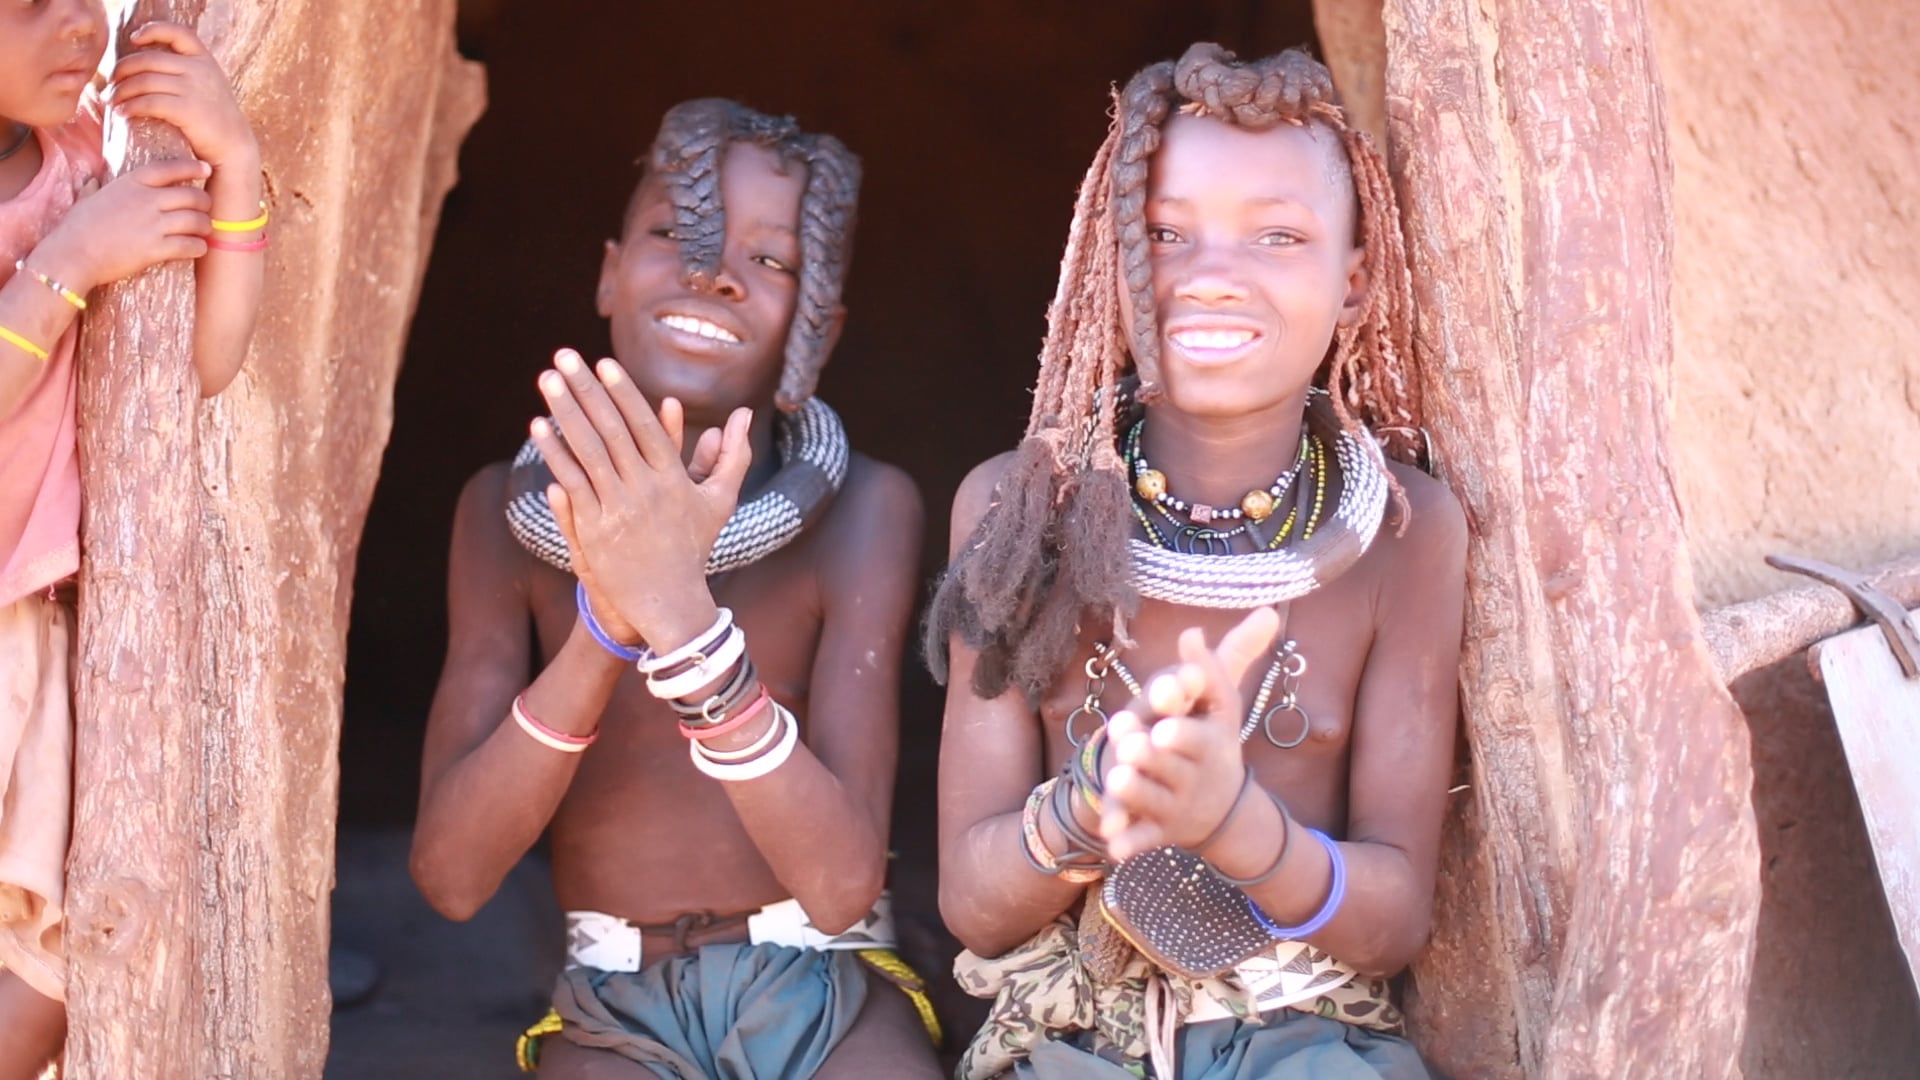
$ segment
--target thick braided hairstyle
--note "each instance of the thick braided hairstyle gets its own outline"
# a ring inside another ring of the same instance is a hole
[[[1117,447],[1126,397],[1148,405],[1161,397],[1160,352],[1145,215],[1148,170],[1168,118],[1177,110],[1260,131],[1282,124],[1319,125],[1339,139],[1357,196],[1356,241],[1363,245],[1369,288],[1360,317],[1338,328],[1321,376],[1344,428],[1379,432],[1391,457],[1413,461],[1421,419],[1408,365],[1413,361],[1411,288],[1398,212],[1384,163],[1367,135],[1348,126],[1326,67],[1299,49],[1245,64],[1217,45],[1196,43],[1179,61],[1155,64],[1137,73],[1115,97],[1114,121],[1080,188],[1048,327],[1027,433],[996,489],[991,507],[941,580],[928,613],[926,651],[936,676],[945,679],[947,642],[955,634],[979,652],[973,690],[988,699],[1017,686],[1036,703],[1072,659],[1083,624],[1106,624],[1116,640],[1126,640],[1126,620],[1138,607],[1127,544],[1132,526],[1128,477]]]
[[[721,161],[729,143],[746,143],[774,150],[786,164],[805,167],[807,179],[801,204],[799,298],[785,346],[784,365],[776,402],[783,411],[797,410],[813,393],[825,362],[851,256],[861,172],[860,160],[832,135],[804,133],[792,117],[766,115],[730,100],[710,98],[687,101],[667,111],[647,159],[647,171],[660,177],[673,208],[686,286],[700,291],[711,289],[720,266],[725,233],[725,215],[720,182]]]

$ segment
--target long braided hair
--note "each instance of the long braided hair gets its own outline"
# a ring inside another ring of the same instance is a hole
[[[1360,317],[1338,329],[1321,376],[1343,428],[1379,432],[1390,457],[1414,461],[1421,419],[1408,365],[1413,362],[1411,286],[1395,200],[1384,162],[1367,134],[1348,126],[1327,68],[1300,49],[1244,64],[1216,44],[1195,44],[1178,62],[1161,62],[1136,73],[1115,97],[1114,120],[1079,190],[1048,326],[1028,429],[980,524],[941,580],[928,613],[926,651],[935,675],[945,681],[947,641],[955,634],[979,652],[973,690],[990,699],[1017,685],[1036,703],[1074,655],[1083,621],[1105,620],[1118,640],[1139,601],[1131,584],[1129,483],[1117,444],[1125,396],[1147,405],[1161,398],[1160,351],[1145,214],[1149,166],[1169,117],[1177,110],[1260,132],[1280,124],[1319,124],[1337,136],[1348,160],[1358,204],[1356,228],[1370,287]]]
[[[719,173],[726,146],[743,142],[772,150],[786,163],[808,170],[800,211],[799,299],[785,345],[783,373],[775,402],[785,411],[797,410],[813,393],[825,362],[851,256],[861,172],[860,160],[831,134],[803,132],[792,117],[767,115],[727,99],[709,98],[684,101],[667,112],[647,158],[647,173],[660,177],[673,208],[685,283],[690,289],[710,290],[719,271],[725,235],[725,215]]]

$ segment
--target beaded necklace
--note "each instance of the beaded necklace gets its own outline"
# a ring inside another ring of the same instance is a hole
[[[1167,513],[1186,515],[1194,526],[1204,528],[1219,520],[1259,522],[1266,520],[1284,499],[1296,479],[1305,467],[1310,449],[1310,438],[1304,427],[1294,463],[1265,490],[1256,489],[1245,493],[1238,506],[1219,508],[1200,503],[1188,503],[1169,492],[1165,474],[1150,467],[1141,446],[1146,419],[1143,415],[1130,430],[1124,443],[1124,456],[1129,464],[1136,494]]]
[[[1159,547],[1191,555],[1225,556],[1234,554],[1230,545],[1233,538],[1245,534],[1259,542],[1250,520],[1226,530],[1185,523],[1164,503],[1156,501],[1149,504],[1164,524],[1164,529],[1150,518],[1142,504],[1144,498],[1137,490],[1133,505],[1134,514],[1151,540]],[[1283,490],[1291,485],[1293,477],[1309,465],[1314,475],[1314,495],[1300,537],[1303,541],[1310,538],[1320,523],[1325,503],[1328,455],[1323,444],[1317,436],[1303,436],[1302,450],[1294,468],[1274,486]],[[1295,499],[1278,529],[1260,546],[1267,551],[1276,551],[1288,542],[1299,519],[1301,500]]]
[[[1367,435],[1343,428],[1324,390],[1310,393],[1305,418],[1307,431],[1321,446],[1315,475],[1320,489],[1313,505],[1326,508],[1326,476],[1336,468],[1340,492],[1324,518],[1314,509],[1312,528],[1278,549],[1227,555],[1198,553],[1130,538],[1133,584],[1142,598],[1187,606],[1240,610],[1276,604],[1299,597],[1342,574],[1372,544],[1383,519],[1388,495],[1386,466],[1378,445]],[[1155,528],[1148,535],[1167,539]]]

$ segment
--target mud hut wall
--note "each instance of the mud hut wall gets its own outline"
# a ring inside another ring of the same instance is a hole
[[[1790,551],[1862,568],[1920,547],[1920,192],[1911,179],[1920,173],[1920,72],[1909,59],[1920,46],[1920,9],[1912,5],[1653,1],[1654,41],[1666,83],[1676,182],[1674,456],[1702,608],[1767,594],[1795,583],[1762,563],[1765,554]],[[1754,742],[1755,802],[1763,854],[1763,896],[1743,1064],[1749,1077],[1902,1076],[1920,1056],[1920,999],[1903,965],[1847,767],[1822,693],[1798,657],[1735,682]]]
[[[1863,568],[1920,548],[1920,185],[1920,71],[1909,59],[1920,46],[1920,8],[1915,5],[1652,0],[1653,37],[1664,77],[1675,174],[1675,451],[1671,464],[1683,496],[1700,605],[1705,608],[1771,593],[1792,583],[1762,563],[1764,555],[1785,550]]]

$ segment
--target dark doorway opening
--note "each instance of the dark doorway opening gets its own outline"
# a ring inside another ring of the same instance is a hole
[[[489,108],[462,150],[460,182],[447,205],[397,389],[394,428],[359,558],[349,649],[341,808],[344,824],[408,824],[414,812],[419,746],[444,647],[446,542],[458,489],[479,466],[511,455],[540,406],[532,379],[562,344],[599,356],[608,344],[591,302],[603,239],[613,234],[659,115],[677,100],[726,95],[838,135],[863,157],[866,172],[845,333],[820,392],[844,415],[855,447],[905,468],[919,481],[928,506],[927,575],[944,561],[947,509],[955,486],[972,465],[1018,441],[1075,187],[1103,133],[1106,86],[1196,40],[1219,40],[1250,56],[1313,40],[1309,3],[1226,0],[1172,4],[1135,0],[1098,5],[1013,0],[904,6],[873,0],[800,4],[664,5],[551,0],[538,4],[475,3],[463,24],[463,49],[488,63]],[[930,788],[941,701],[919,664],[908,664],[901,811],[915,818]]]
[[[461,151],[461,181],[448,200],[398,385],[393,430],[359,558],[348,655],[340,812],[342,826],[409,827],[416,808],[420,746],[445,644],[446,548],[460,486],[480,466],[512,455],[541,406],[532,381],[560,345],[602,356],[608,342],[591,303],[604,239],[612,235],[661,112],[684,98],[724,95],[838,135],[864,159],[865,173],[846,331],[820,389],[845,419],[855,448],[903,467],[919,481],[929,512],[924,570],[929,581],[945,560],[949,500],[968,468],[1018,441],[1076,186],[1104,132],[1108,85],[1196,40],[1217,40],[1248,56],[1314,41],[1310,0],[1117,0],[1097,6],[1060,0],[990,0],[933,6],[866,0],[791,4],[754,0],[719,6],[548,0],[542,3],[468,0],[462,4],[462,49],[488,65],[489,108]],[[902,748],[894,830],[896,890],[931,907],[934,854],[934,781],[942,695],[914,657],[902,685]],[[479,1060],[496,1061],[498,1032],[519,1014],[472,1019],[488,1025]],[[342,925],[344,940],[372,947],[365,929]],[[337,1044],[333,1068],[352,1074]]]

